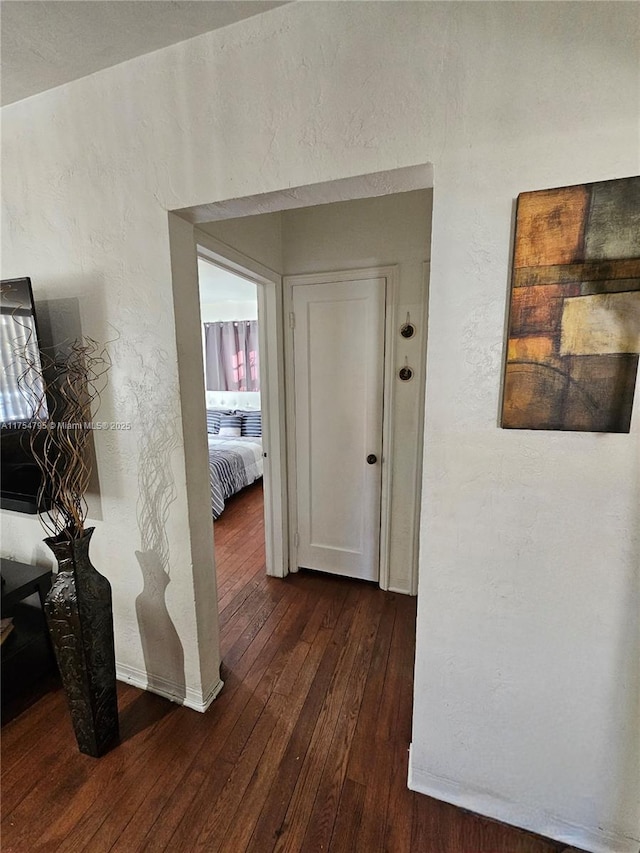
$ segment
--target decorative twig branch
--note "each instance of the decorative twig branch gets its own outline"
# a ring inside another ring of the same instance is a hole
[[[87,451],[90,434],[93,428],[92,417],[98,410],[107,381],[106,375],[112,364],[107,348],[88,337],[80,338],[55,355],[37,351],[29,338],[20,347],[20,356],[24,366],[17,382],[36,415],[27,431],[30,451],[42,474],[42,481],[38,496],[38,506],[49,508],[38,512],[42,525],[50,535],[77,538],[82,535],[88,508],[85,497],[89,485],[91,466]]]

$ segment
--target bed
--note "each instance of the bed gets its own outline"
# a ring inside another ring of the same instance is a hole
[[[229,498],[257,480],[263,475],[263,452],[261,435],[222,435],[217,431],[208,433],[208,445],[212,512],[214,520],[218,519],[222,513]],[[242,418],[242,432],[258,432],[246,424],[255,424],[255,418],[247,420]],[[217,417],[216,426],[211,428],[219,430]],[[213,424],[208,413],[208,422]]]

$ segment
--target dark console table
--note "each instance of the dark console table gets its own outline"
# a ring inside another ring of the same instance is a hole
[[[50,570],[2,558],[0,562],[0,569],[2,577],[1,598],[2,617],[12,617],[14,628],[1,645],[2,671],[2,694],[3,718],[6,722],[6,709],[27,693],[32,692],[35,685],[55,672],[55,662],[43,611],[44,600],[52,582],[52,574]]]
[[[45,597],[51,586],[52,578],[52,571],[2,558],[0,562],[1,566],[0,570],[2,577],[2,592],[1,596],[3,617],[5,613],[5,609],[9,609],[14,604],[37,592],[39,596],[41,605],[43,608]]]

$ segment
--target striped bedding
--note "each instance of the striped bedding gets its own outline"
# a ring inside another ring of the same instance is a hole
[[[263,472],[262,442],[260,437],[225,437],[209,434],[208,436],[212,510],[214,521],[222,514],[227,499],[262,476]]]

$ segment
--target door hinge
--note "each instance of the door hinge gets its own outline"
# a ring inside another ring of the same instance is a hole
[[[294,535],[294,545],[297,549],[298,548],[300,544],[300,539],[299,534],[297,531]]]
[[[295,313],[290,311],[289,316],[289,325],[291,329],[295,329]]]

